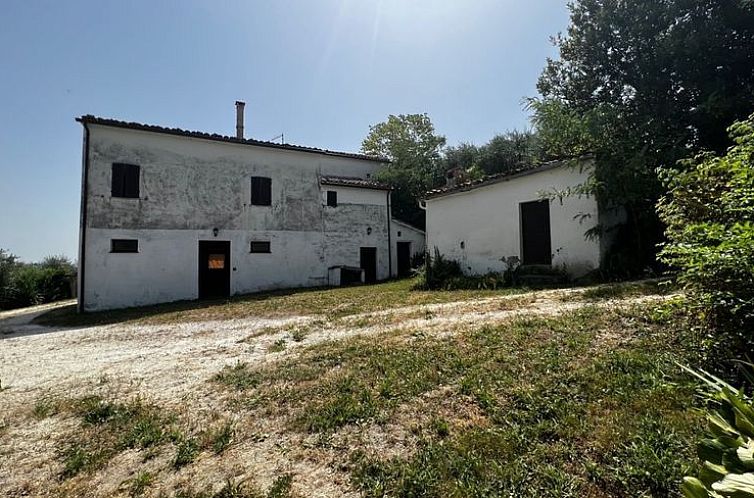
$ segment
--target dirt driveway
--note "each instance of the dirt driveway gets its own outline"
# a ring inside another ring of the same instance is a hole
[[[209,412],[220,410],[220,399],[207,381],[227,365],[273,362],[314,344],[359,335],[384,333],[399,328],[421,327],[425,333],[450,334],[459,327],[498,323],[516,316],[551,315],[585,306],[578,290],[557,290],[428,305],[397,307],[387,311],[359,314],[332,320],[318,316],[293,316],[282,318],[251,318],[153,325],[125,324],[56,329],[28,325],[20,318],[5,316],[4,333],[0,338],[0,494],[8,496],[65,494],[66,487],[59,488],[60,465],[56,460],[55,432],[70,425],[70,420],[35,420],[33,412],[40,399],[52,397],[76,398],[104,390],[148,399],[164,407],[184,407],[190,402]],[[301,486],[308,496],[348,495],[343,483],[334,478],[331,470],[313,462],[288,463],[297,467]],[[269,483],[280,467],[264,459],[249,457],[240,446],[235,457],[207,464],[222,467],[232,462],[251,467],[258,482]],[[97,477],[97,486],[86,494],[100,496],[124,493],[121,483],[129,477],[128,471],[116,469]],[[654,299],[658,296],[643,296],[621,301],[623,305]],[[211,472],[203,480],[195,475],[181,477],[192,482],[211,482]],[[614,307],[617,301],[603,300],[596,306]],[[27,319],[40,310],[35,310],[26,314]]]

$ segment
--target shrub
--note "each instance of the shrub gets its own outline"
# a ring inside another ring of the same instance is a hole
[[[706,153],[680,163],[677,170],[664,170],[659,173],[670,191],[658,204],[659,214],[667,226],[666,233],[668,240],[660,254],[662,260],[677,269],[677,279],[686,291],[688,306],[712,340],[706,353],[708,361],[736,357],[754,350],[754,202],[754,114],[748,120],[734,124],[728,131],[735,144],[725,156],[719,157]]]
[[[18,262],[16,257],[4,250],[0,250],[0,309],[8,309],[44,303],[72,297],[72,283],[76,273],[75,266],[66,258],[62,256],[49,256],[40,263],[29,264]]]
[[[681,489],[687,498],[754,497],[754,401],[742,390],[737,390],[727,383],[706,372],[698,373],[686,369],[705,383],[714,392],[710,397],[716,408],[707,415],[709,434],[699,445],[698,452],[703,463],[698,477],[685,477]]]
[[[503,260],[507,269],[503,272],[492,272],[482,275],[464,275],[459,262],[448,259],[435,248],[435,254],[432,258],[427,254],[424,266],[419,270],[417,283],[413,286],[415,290],[494,290],[505,287],[517,286],[521,266],[518,257],[508,257]]]
[[[425,264],[419,272],[419,278],[415,286],[416,289],[427,290],[435,290],[445,288],[445,284],[452,279],[464,277],[460,265],[457,261],[448,259],[443,256],[436,247],[434,256],[426,255]]]

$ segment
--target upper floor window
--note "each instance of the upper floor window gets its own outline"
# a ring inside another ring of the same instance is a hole
[[[327,206],[332,207],[337,207],[337,192],[335,191],[327,191]]]
[[[271,179],[267,177],[263,177],[251,176],[251,205],[264,206],[271,206]]]
[[[131,198],[139,198],[139,188],[140,166],[138,165],[119,163],[112,163],[112,180],[111,191],[112,197]]]

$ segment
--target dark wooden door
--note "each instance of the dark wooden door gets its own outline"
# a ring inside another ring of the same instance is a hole
[[[365,283],[375,283],[377,280],[377,249],[374,247],[362,247],[360,250],[360,267],[364,270],[365,276]]]
[[[552,261],[551,240],[551,233],[549,209],[549,200],[543,200],[521,203],[520,207],[521,217],[522,257],[522,265],[550,265]]]
[[[231,268],[230,253],[230,241],[199,241],[199,272],[198,276],[199,280],[199,298],[201,299],[229,297],[230,293],[230,272]]]
[[[397,242],[397,268],[399,277],[405,277],[410,275],[411,271],[411,262],[410,264],[411,255],[410,242]]]

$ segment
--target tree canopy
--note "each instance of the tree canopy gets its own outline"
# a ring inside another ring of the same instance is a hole
[[[385,157],[391,160],[391,164],[378,174],[378,178],[394,186],[392,211],[396,217],[421,228],[425,226],[424,212],[417,205],[427,191],[445,184],[445,171],[458,168],[463,169],[468,179],[530,167],[539,162],[541,155],[537,134],[532,131],[511,131],[494,136],[488,143],[479,146],[467,143],[445,148],[446,138],[436,133],[434,126],[427,114],[388,116],[387,121],[371,126],[369,134],[362,143],[362,152]]]
[[[362,143],[362,151],[367,154],[383,156],[391,160],[390,165],[379,173],[378,178],[393,185],[392,206],[393,214],[398,218],[421,228],[425,225],[424,214],[418,206],[418,200],[442,178],[441,163],[441,153],[446,141],[445,137],[436,133],[430,118],[425,114],[390,115],[387,121],[371,126],[369,133]]]
[[[671,165],[699,149],[721,152],[730,144],[725,132],[728,123],[746,118],[754,106],[754,3],[742,0],[576,0],[570,4],[571,22],[567,34],[555,38],[561,58],[548,61],[538,83],[539,97],[530,102],[545,157],[576,156],[590,151],[598,155],[594,189],[602,206],[620,205],[625,206],[632,245],[630,252],[645,255],[636,261],[639,266],[654,259],[655,247],[662,232],[652,207],[663,190],[655,172],[658,167]]]

